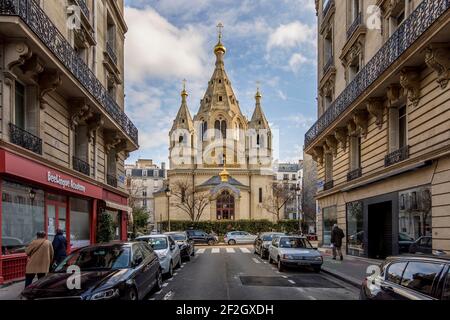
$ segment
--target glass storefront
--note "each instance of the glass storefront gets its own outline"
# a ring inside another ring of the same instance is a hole
[[[363,203],[359,201],[356,202],[348,203],[346,207],[347,231],[347,254],[351,255],[360,256],[364,256],[364,247],[363,212]]]
[[[337,223],[337,208],[338,207],[334,206],[333,207],[323,208],[323,245],[330,245],[331,243],[331,233],[333,225]]]
[[[91,201],[77,198],[70,198],[70,229],[71,249],[73,249],[89,245],[90,243],[90,202]]]
[[[45,226],[44,219],[45,215],[44,204],[44,192],[40,190],[23,185],[7,181],[2,181],[2,219],[1,223],[2,231],[2,254],[6,254],[23,253],[26,246],[35,238],[38,231],[45,231]]]
[[[109,214],[111,217],[113,222],[114,234],[113,239],[116,240],[120,240],[121,236],[121,216],[118,211],[119,210],[106,209],[105,212]]]
[[[431,225],[432,221],[431,217],[432,199],[430,186],[426,186],[399,192],[399,248],[401,253],[409,253],[412,249],[412,253],[422,252],[423,253],[431,253],[432,234]]]

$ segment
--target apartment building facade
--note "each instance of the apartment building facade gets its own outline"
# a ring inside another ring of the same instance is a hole
[[[116,239],[127,239],[128,195],[125,189],[124,161],[130,152],[138,148],[138,131],[124,112],[124,35],[128,29],[123,17],[124,1],[61,0],[0,0],[0,185],[2,196],[0,206],[0,242],[2,249],[0,255],[0,283],[23,278],[27,259],[23,249],[35,236],[37,231],[45,231],[51,241],[57,229],[64,229],[69,245],[69,250],[95,242],[99,213],[106,212],[111,214],[115,222]]]
[[[318,120],[305,135],[305,152],[313,156],[316,162],[321,187],[316,196],[318,203],[317,229],[322,245],[329,245],[332,225],[337,222],[346,233],[344,244],[347,254],[377,258],[409,251],[410,243],[417,241],[430,249],[450,252],[450,87],[450,0],[419,0],[317,0],[318,28]]]
[[[302,218],[302,192],[303,170],[303,163],[300,159],[298,163],[280,163],[275,166],[274,170],[275,178],[277,182],[287,184],[290,190],[292,190],[295,195],[284,207],[284,219],[297,220]]]
[[[127,188],[130,199],[130,207],[135,208],[141,208],[149,214],[148,225],[149,230],[156,229],[155,204],[155,200],[154,193],[162,190],[164,186],[164,181],[166,178],[166,171],[165,164],[163,161],[160,167],[154,163],[151,159],[138,159],[134,165],[126,164],[125,167],[127,182]]]

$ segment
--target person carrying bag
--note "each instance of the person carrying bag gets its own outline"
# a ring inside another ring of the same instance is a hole
[[[37,233],[37,238],[30,243],[25,251],[28,257],[26,268],[25,281],[25,287],[28,287],[33,281],[36,276],[40,279],[46,275],[49,271],[53,260],[54,251],[53,250],[52,244],[49,240],[45,239],[46,233],[41,231]]]

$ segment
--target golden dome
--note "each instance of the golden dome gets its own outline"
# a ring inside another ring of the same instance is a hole
[[[221,177],[221,182],[228,182],[230,174],[229,173],[226,169],[225,164],[223,169],[222,172],[219,173],[220,179]]]
[[[218,52],[222,52],[224,55],[226,52],[226,47],[219,41],[215,47],[214,48],[214,53],[217,54]]]

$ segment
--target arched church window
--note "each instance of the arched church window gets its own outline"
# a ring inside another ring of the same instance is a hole
[[[260,144],[260,136],[261,135],[257,134],[257,140],[256,138],[257,142],[256,143],[258,147]]]
[[[207,127],[207,123],[208,122],[204,121],[202,123],[202,140],[205,141],[207,137],[206,138]]]
[[[225,140],[226,138],[227,124],[225,120],[222,120],[221,123],[221,130],[222,136]]]
[[[235,216],[235,200],[233,195],[228,191],[223,191],[219,196],[217,199],[216,204],[216,210],[217,220],[234,220]]]
[[[182,144],[184,140],[184,136],[182,135],[179,136],[179,142],[178,140],[179,144]]]

